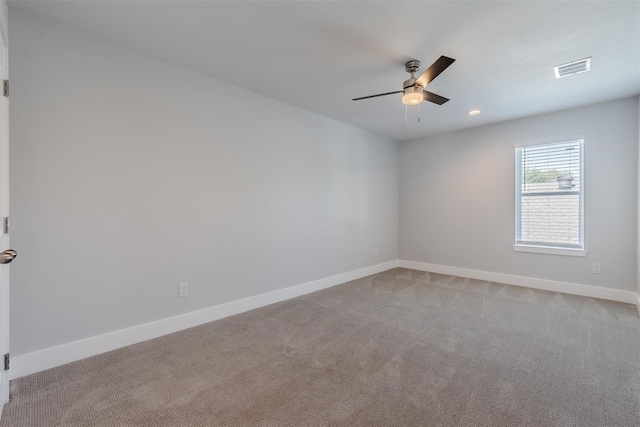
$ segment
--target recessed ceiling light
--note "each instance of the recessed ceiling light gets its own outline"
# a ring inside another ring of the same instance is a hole
[[[480,114],[481,111],[477,109],[473,109],[475,110],[471,110],[467,113],[472,116]]]

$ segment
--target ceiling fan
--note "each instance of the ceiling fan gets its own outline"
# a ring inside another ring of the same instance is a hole
[[[425,90],[426,86],[434,79],[453,63],[456,60],[445,56],[440,56],[426,71],[417,78],[413,74],[418,71],[420,66],[420,61],[416,60],[411,60],[405,63],[405,70],[411,74],[411,78],[403,82],[403,90],[372,95],[352,99],[355,101],[394,94],[403,93],[402,102],[406,105],[417,105],[425,101],[429,101],[441,105],[450,100],[449,99]]]

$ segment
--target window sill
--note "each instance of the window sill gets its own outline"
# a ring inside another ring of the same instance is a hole
[[[586,256],[587,252],[586,250],[563,248],[558,248],[537,246],[519,245],[514,244],[513,247],[514,251],[521,252],[539,253],[557,255],[582,257]]]

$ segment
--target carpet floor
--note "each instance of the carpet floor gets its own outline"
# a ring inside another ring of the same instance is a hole
[[[0,426],[342,426],[523,426],[640,427],[640,316],[633,305],[399,268],[310,294],[14,380]]]

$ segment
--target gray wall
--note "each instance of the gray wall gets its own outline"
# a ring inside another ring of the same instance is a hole
[[[12,354],[18,355],[76,340],[365,267],[398,258],[398,146],[394,142],[216,81],[12,9],[10,15],[11,65],[11,162],[12,242],[21,257],[12,267],[11,326]],[[178,282],[190,282],[190,297],[177,299]]]
[[[446,134],[402,144],[400,150],[400,259],[499,273],[510,274],[632,291],[636,290],[638,206],[638,97],[621,100]],[[585,258],[531,253],[514,252],[514,146],[577,139],[585,139],[585,242],[588,253]],[[602,275],[591,274],[592,262],[602,263]]]

